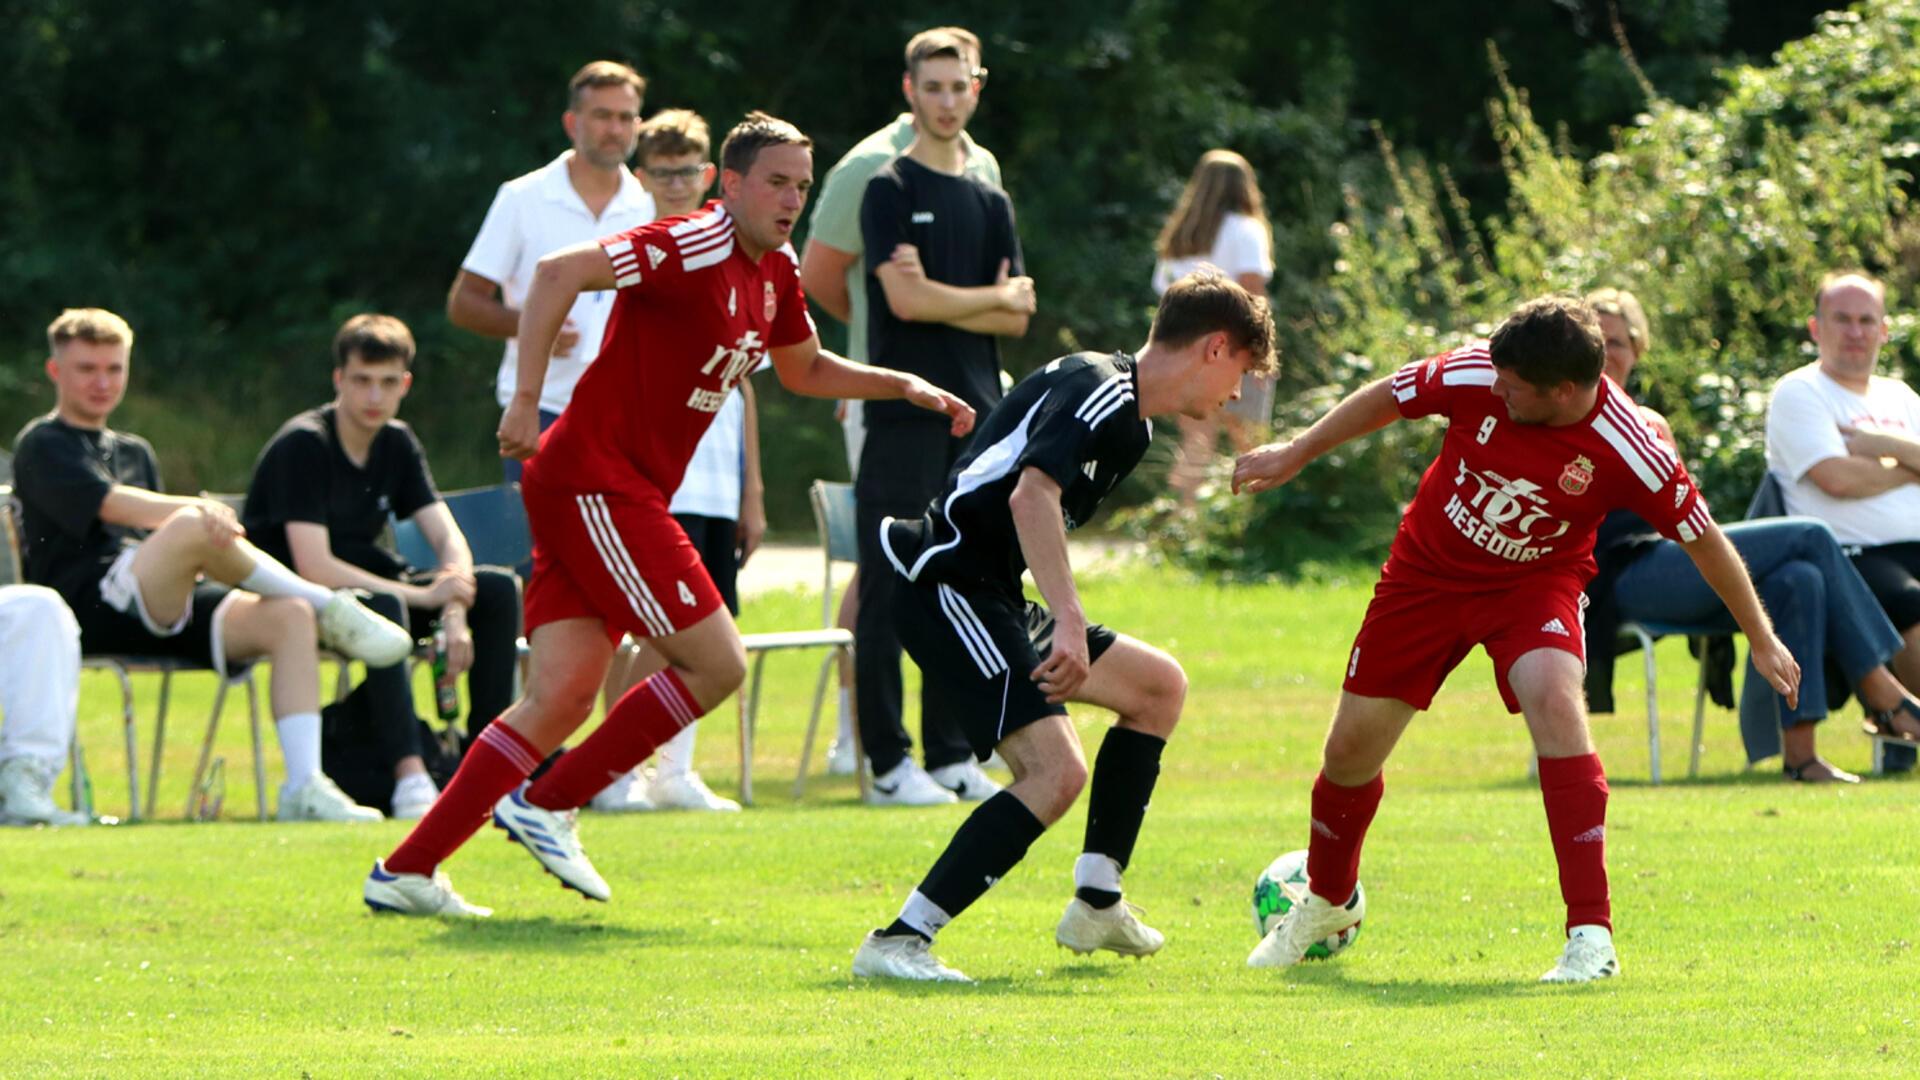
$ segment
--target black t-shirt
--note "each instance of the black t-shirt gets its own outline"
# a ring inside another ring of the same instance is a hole
[[[912,580],[993,587],[1019,595],[1026,565],[1008,501],[1026,467],[1038,468],[1060,484],[1064,524],[1070,531],[1091,518],[1101,502],[1138,463],[1152,439],[1152,423],[1140,414],[1137,399],[1137,361],[1129,354],[1080,353],[1060,358],[1020,382],[978,426],[971,449],[956,465],[946,487],[919,520],[894,522],[882,536],[891,561]]]
[[[882,166],[865,187],[860,216],[869,301],[869,358],[874,364],[916,374],[958,396],[983,415],[1001,399],[997,338],[964,331],[942,323],[906,322],[893,315],[875,270],[889,260],[899,243],[915,244],[928,279],[960,288],[994,284],[1001,259],[1009,260],[1011,277],[1026,273],[1010,201],[1004,192],[976,177],[940,174],[903,155]],[[902,401],[875,401],[865,405],[868,424],[899,422],[946,423],[945,419]]]
[[[22,510],[24,573],[27,581],[56,589],[71,608],[80,610],[98,599],[98,581],[123,549],[138,543],[145,531],[106,524],[99,519],[99,509],[113,486],[120,485],[160,492],[159,471],[153,449],[143,438],[107,429],[93,430],[76,427],[51,414],[27,423],[14,442],[14,485]]]
[[[379,543],[391,519],[405,519],[440,500],[422,448],[408,425],[392,420],[373,437],[364,467],[354,464],[340,447],[335,406],[330,404],[301,413],[286,422],[262,450],[256,462],[241,518],[253,543],[291,567],[293,563],[285,526],[292,521],[326,526],[332,555],[369,573],[396,579],[407,569],[406,563]]]

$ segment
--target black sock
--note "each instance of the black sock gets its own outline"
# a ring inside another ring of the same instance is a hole
[[[1109,729],[1098,752],[1091,779],[1084,852],[1111,857],[1123,870],[1129,865],[1159,771],[1159,762],[1167,741],[1160,737],[1117,726]],[[1105,890],[1078,890],[1080,898],[1097,907],[1109,906],[1120,897]],[[1101,905],[1086,892],[1113,896],[1113,900]]]
[[[911,926],[899,919],[895,919],[885,928],[877,931],[882,937],[893,937],[909,935],[918,936],[931,943],[931,938],[917,928]]]
[[[1111,907],[1119,902],[1122,898],[1122,893],[1108,890],[1089,887],[1080,887],[1075,889],[1075,896],[1093,908],[1103,910]]]
[[[949,918],[956,917],[988,890],[994,882],[1011,871],[1046,829],[1036,816],[1012,794],[1003,790],[980,804],[964,822],[918,888],[920,894],[943,910]]]

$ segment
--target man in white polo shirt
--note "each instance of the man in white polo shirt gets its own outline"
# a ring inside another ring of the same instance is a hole
[[[1920,396],[1901,379],[1874,374],[1880,350],[1887,337],[1884,285],[1864,272],[1838,271],[1823,277],[1807,329],[1818,349],[1818,360],[1785,375],[1774,389],[1766,417],[1768,470],[1781,481],[1786,513],[1826,521],[1907,645],[1890,663],[1895,675],[1908,689],[1920,688]],[[1920,736],[1920,716],[1898,711],[1869,718],[1881,732],[1909,738]],[[1888,750],[1889,768],[1912,767],[1913,751],[1898,747]]]
[[[595,61],[581,68],[570,81],[569,107],[561,121],[573,147],[544,167],[502,184],[448,294],[447,315],[456,326],[507,342],[497,377],[497,397],[504,410],[515,390],[519,310],[539,258],[556,250],[621,232],[654,220],[654,202],[625,166],[635,147],[646,81],[629,66],[611,61]],[[539,406],[542,431],[563,411],[581,374],[598,354],[614,292],[583,292],[572,308],[547,369]],[[504,457],[503,470],[508,481],[518,481],[521,462]]]

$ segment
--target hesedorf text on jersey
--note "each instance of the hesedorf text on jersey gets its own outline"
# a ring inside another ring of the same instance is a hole
[[[1471,493],[1463,499],[1461,490],[1451,494],[1444,508],[1445,515],[1473,545],[1513,562],[1531,562],[1555,550],[1548,542],[1566,533],[1570,523],[1550,516],[1547,500],[1539,494],[1540,486],[1526,479],[1508,479],[1492,471],[1478,472],[1459,462],[1455,488],[1467,490],[1469,478],[1473,481]]]
[[[716,391],[697,387],[693,389],[687,402],[688,408],[712,414],[720,409],[733,386],[750,371],[754,370],[765,357],[762,339],[756,330],[747,330],[731,348],[723,345],[716,346],[712,357],[701,368],[702,375],[711,375],[719,368],[721,376],[721,388]]]

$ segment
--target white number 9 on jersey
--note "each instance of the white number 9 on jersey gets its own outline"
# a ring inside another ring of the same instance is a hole
[[[1476,437],[1477,444],[1487,445],[1497,423],[1497,416],[1489,415],[1483,420]]]

